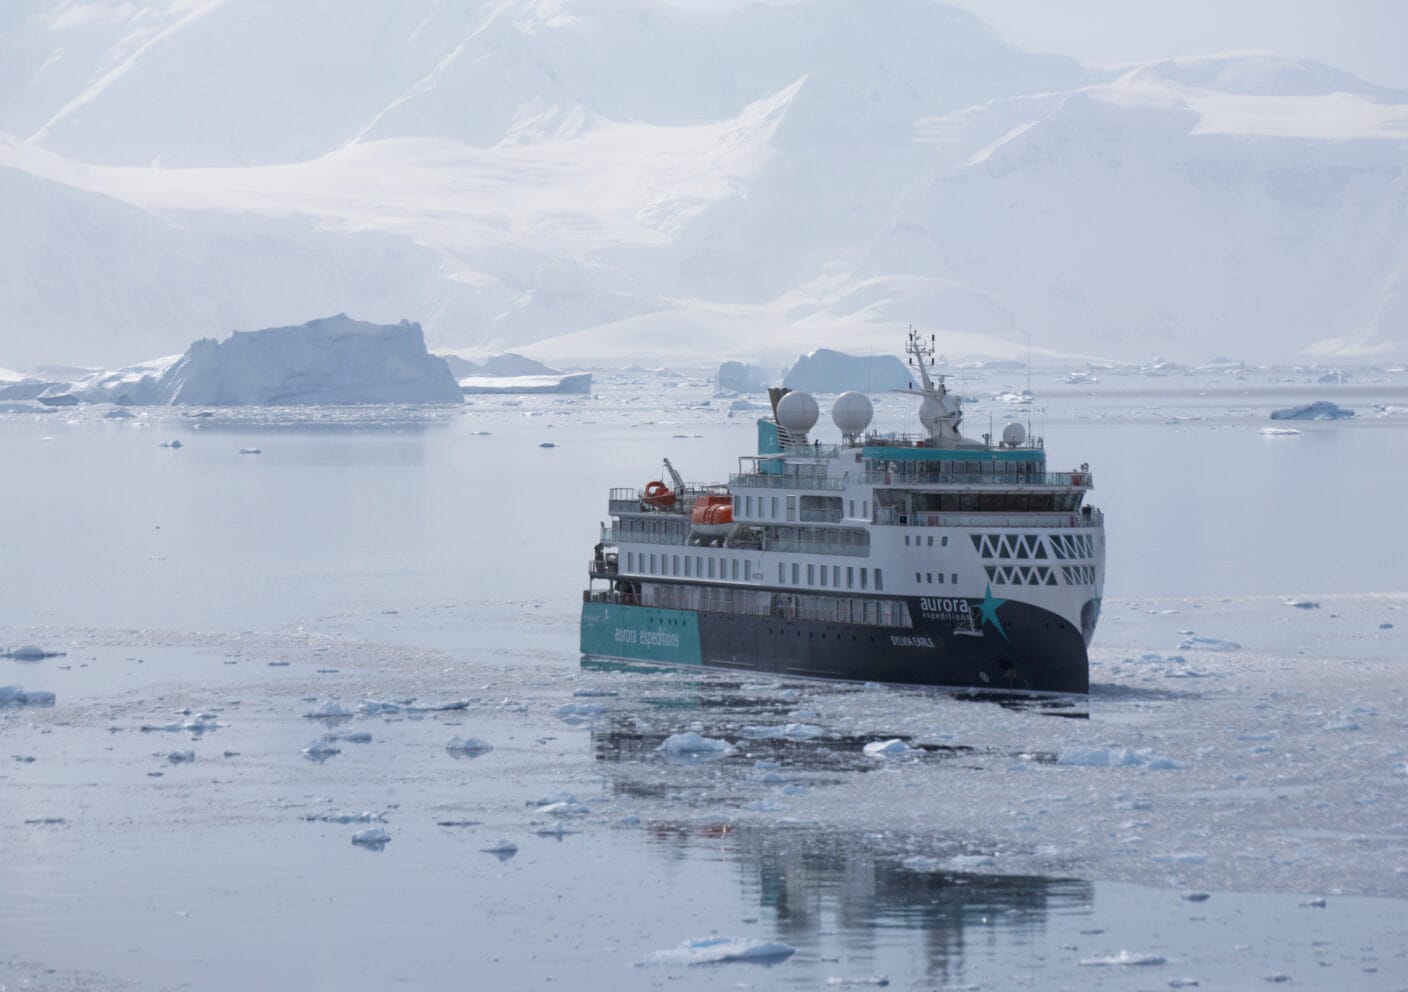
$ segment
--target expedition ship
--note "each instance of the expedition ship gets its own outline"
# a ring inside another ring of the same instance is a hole
[[[818,421],[817,401],[808,393],[770,390],[774,417],[758,421],[758,453],[743,457],[727,484],[687,486],[666,458],[666,481],[609,493],[609,518],[590,567],[581,620],[581,651],[587,657],[656,662],[779,675],[1029,692],[1087,693],[1088,647],[1098,621],[1104,577],[1105,541],[1102,511],[1084,501],[1093,484],[1087,464],[1071,472],[1048,472],[1044,444],[1014,421],[997,438],[970,439],[961,434],[961,399],[932,377],[934,347],[911,330],[906,350],[921,379],[920,388],[900,391],[917,398],[924,435],[904,436],[867,433],[874,412],[868,397],[855,391],[839,395],[831,413],[843,441],[827,445],[808,436]]]

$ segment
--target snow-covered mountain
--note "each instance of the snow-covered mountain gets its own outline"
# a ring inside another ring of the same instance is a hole
[[[727,11],[678,9],[654,0],[320,0],[278,5],[232,0],[24,0],[0,10],[0,203],[12,222],[0,240],[0,363],[13,367],[60,361],[112,364],[180,349],[190,338],[291,322],[339,309],[376,322],[417,319],[436,348],[514,349],[549,361],[586,363],[627,358],[779,361],[821,345],[846,349],[912,322],[940,333],[945,354],[1011,357],[1027,351],[1141,359],[1154,352],[1189,361],[1232,350],[1250,357],[1403,355],[1408,319],[1408,94],[1379,89],[1329,67],[1257,53],[1183,59],[1102,71],[1014,48],[969,14],[928,0],[828,0]]]

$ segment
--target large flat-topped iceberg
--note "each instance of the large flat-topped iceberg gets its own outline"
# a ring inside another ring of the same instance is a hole
[[[910,388],[913,380],[905,364],[893,355],[866,357],[855,356],[821,347],[800,358],[784,375],[784,385],[790,389],[821,393],[838,393],[853,390],[867,393]]]
[[[106,373],[74,389],[83,399],[141,404],[252,405],[301,405],[383,403],[462,403],[462,393],[445,360],[427,353],[420,325],[407,321],[391,326],[358,321],[340,314],[300,325],[234,333],[226,340],[201,339],[163,370],[160,362],[130,369],[131,375]]]

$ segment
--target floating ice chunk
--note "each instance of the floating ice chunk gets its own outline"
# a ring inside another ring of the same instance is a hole
[[[668,755],[701,758],[722,757],[732,753],[734,749],[727,741],[704,737],[693,731],[671,735],[657,748]]]
[[[1114,746],[1097,747],[1074,747],[1061,752],[1056,764],[1068,766],[1103,767],[1142,767],[1157,770],[1182,769],[1187,765],[1173,759],[1156,755],[1149,749],[1136,749]]]
[[[617,691],[593,687],[585,687],[574,690],[573,696],[579,698],[604,698],[615,697],[619,695]]]
[[[749,938],[723,937],[719,936],[686,940],[673,949],[652,952],[639,963],[644,966],[661,965],[695,965],[730,962],[775,962],[783,960],[795,953],[795,949],[785,943],[766,941]]]
[[[1097,966],[1154,966],[1166,964],[1166,958],[1150,954],[1140,954],[1126,950],[1121,950],[1116,954],[1107,956],[1087,958],[1079,961],[1079,965],[1088,967]]]
[[[517,845],[505,838],[502,838],[493,846],[481,849],[482,853],[489,853],[495,855],[501,861],[505,861],[510,859],[516,855],[519,849]]]
[[[1210,897],[1210,893],[1199,891],[1194,891],[1183,894],[1181,898],[1186,901],[1198,903],[1207,901]]]
[[[364,716],[404,713],[422,713],[456,711],[467,709],[469,705],[468,699],[438,704],[417,704],[410,699],[398,701],[394,700],[385,701],[365,700],[358,704],[357,713]]]
[[[53,657],[62,657],[65,652],[51,652],[31,644],[22,646],[7,652],[0,653],[0,657],[23,661],[35,661]]]
[[[178,449],[183,447],[183,443],[178,439],[174,439],[169,441],[164,441],[160,443],[160,447],[174,449]]]
[[[976,868],[990,867],[996,864],[996,859],[990,855],[974,854],[970,855],[957,855],[947,858],[937,858],[917,855],[904,859],[901,863],[904,868],[914,872],[928,874],[948,872],[962,872],[971,871]]]
[[[555,448],[558,446],[555,442],[544,441],[539,443],[538,447],[546,449],[550,449]]]
[[[996,859],[989,855],[957,855],[947,860],[947,867],[954,871],[966,871],[981,867],[989,867],[996,864]]]
[[[900,737],[886,740],[867,743],[863,748],[863,752],[866,756],[879,760],[891,758],[904,758],[917,752],[908,746]]]
[[[537,811],[557,818],[590,815],[590,808],[574,799],[540,805]]]
[[[382,823],[387,821],[384,813],[376,813],[369,811],[362,811],[357,813],[345,814],[310,814],[304,817],[305,821],[315,822],[324,822],[338,824],[369,823]]]
[[[173,751],[169,752],[165,755],[165,759],[170,763],[174,765],[194,762],[196,757],[194,750],[187,750],[185,751]]]
[[[1278,437],[1291,436],[1300,436],[1302,431],[1292,428],[1262,428],[1259,433],[1264,436]]]
[[[372,739],[371,733],[367,732],[350,732],[346,733],[333,733],[324,735],[324,740],[329,742],[364,743],[371,743]]]
[[[452,738],[446,746],[447,751],[452,755],[458,757],[478,757],[488,753],[494,749],[493,745],[486,741],[476,738],[462,738],[457,736]]]
[[[750,738],[762,740],[771,739],[778,739],[796,741],[806,741],[821,736],[824,732],[821,727],[809,724],[799,723],[791,723],[786,725],[770,726],[744,726],[741,732]]]
[[[162,725],[141,725],[139,729],[143,732],[187,732],[197,735],[218,729],[221,725],[213,714],[203,712],[195,715],[184,721],[174,722]]]
[[[1318,401],[1311,403],[1272,411],[1270,416],[1272,420],[1331,420],[1350,419],[1355,416],[1354,411],[1327,401]]]
[[[1293,597],[1282,600],[1286,606],[1305,610],[1314,609],[1318,609],[1321,605],[1317,602],[1309,599],[1295,598]]]
[[[1211,637],[1191,636],[1185,638],[1178,646],[1180,650],[1222,651],[1227,652],[1241,650],[1241,646],[1238,642]]]
[[[864,987],[868,986],[881,987],[889,986],[890,982],[886,976],[872,976],[859,978],[845,977],[829,977],[826,982],[827,987]]]
[[[238,453],[242,455],[257,455],[262,454],[262,449],[255,447],[243,447],[239,449]]]
[[[309,743],[301,752],[310,760],[320,763],[335,755],[340,753],[340,749],[328,740],[324,738],[319,738]]]
[[[1394,767],[1394,773],[1400,775],[1408,775],[1408,762],[1397,762]]]
[[[16,686],[0,686],[0,707],[11,706],[32,706],[45,707],[55,705],[56,698],[54,692],[40,691],[25,691]]]
[[[133,419],[136,415],[130,411],[120,407],[107,412],[104,416],[104,419]]]
[[[580,723],[605,712],[606,706],[600,703],[569,703],[557,707],[554,711],[555,715],[571,723]]]
[[[304,717],[314,719],[347,719],[357,714],[336,700],[329,700],[312,710],[305,713]]]
[[[390,841],[392,836],[384,828],[376,827],[355,832],[351,838],[351,843],[371,850],[381,851]]]

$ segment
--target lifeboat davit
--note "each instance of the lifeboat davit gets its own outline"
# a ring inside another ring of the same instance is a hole
[[[668,508],[674,505],[677,497],[675,492],[659,480],[651,480],[645,487],[642,499],[643,505],[659,508]]]
[[[726,536],[733,525],[733,504],[731,495],[706,494],[696,503],[691,515],[691,528],[694,534],[702,537],[717,538]]]

